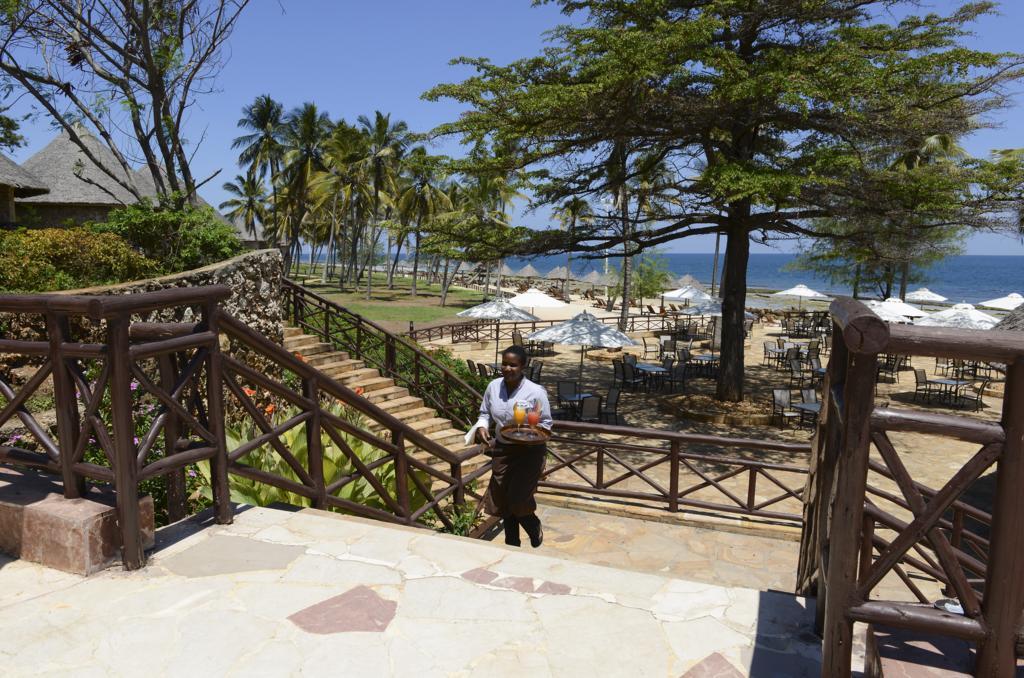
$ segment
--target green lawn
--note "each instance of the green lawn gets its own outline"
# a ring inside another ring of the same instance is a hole
[[[319,277],[313,277],[303,284],[310,290],[378,323],[393,331],[406,331],[410,321],[420,324],[460,321],[455,314],[483,301],[483,292],[453,287],[449,289],[446,306],[440,306],[440,285],[428,285],[421,279],[418,284],[416,297],[411,296],[411,278],[396,277],[394,290],[386,289],[386,277],[382,274],[374,274],[371,299],[366,299],[365,286],[358,290],[339,290],[336,281],[324,285],[319,282]]]

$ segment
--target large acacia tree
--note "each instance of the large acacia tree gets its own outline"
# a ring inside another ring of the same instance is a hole
[[[476,75],[459,84],[440,85],[425,95],[432,99],[448,97],[469,105],[469,110],[437,133],[462,135],[468,142],[518,140],[514,162],[542,177],[541,199],[557,204],[568,197],[615,194],[622,207],[624,189],[641,169],[632,158],[664,158],[677,172],[677,197],[668,213],[638,228],[629,228],[627,210],[622,209],[622,226],[603,220],[573,233],[541,232],[534,240],[532,251],[578,250],[596,256],[626,241],[626,256],[678,238],[703,234],[727,236],[723,287],[722,367],[718,383],[718,398],[737,401],[743,398],[743,319],[750,240],[766,241],[780,234],[815,236],[819,217],[899,220],[912,212],[915,222],[935,226],[995,226],[997,205],[1019,181],[1020,166],[995,168],[982,159],[897,173],[881,160],[908,151],[929,135],[963,136],[984,123],[986,115],[1004,105],[1003,86],[1023,76],[1021,56],[972,50],[961,44],[971,21],[994,8],[987,2],[965,4],[953,14],[889,19],[915,3],[884,0],[655,0],[627,3],[616,0],[552,0],[581,21],[552,31],[552,44],[539,56],[500,66],[481,58],[459,60],[477,69]]]
[[[211,91],[224,59],[222,50],[248,0],[3,0],[0,6],[0,71],[12,86],[30,95],[37,106],[60,126],[98,168],[138,199],[144,197],[132,179],[132,164],[145,164],[159,196],[177,195],[179,200],[193,200],[199,180],[192,176],[190,161],[200,134],[189,143],[182,131],[198,96]],[[111,150],[118,167],[105,167],[82,139],[76,122],[85,122]]]

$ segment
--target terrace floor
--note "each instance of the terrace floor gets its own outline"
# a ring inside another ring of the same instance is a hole
[[[544,508],[549,528],[543,548],[524,550],[320,512],[244,508],[231,526],[200,526],[197,520],[162,530],[147,568],[132,573],[113,568],[86,580],[18,561],[0,561],[0,662],[6,675],[264,675],[331,674],[361,675],[439,675],[818,676],[821,642],[812,634],[813,604],[785,593],[696,581],[698,570],[714,571],[724,566],[716,553],[684,579],[670,562],[656,575],[648,565],[622,560],[630,549],[598,543],[623,528],[614,517],[588,518],[565,509]],[[660,524],[647,533],[627,536],[647,555],[672,547],[672,536],[659,531],[680,527]],[[581,551],[594,555],[583,563],[566,547],[573,539],[590,540]],[[737,567],[765,567],[749,561],[749,553],[737,556]],[[585,530],[586,520],[604,525],[605,534]],[[751,585],[770,587],[773,583],[754,580]]]

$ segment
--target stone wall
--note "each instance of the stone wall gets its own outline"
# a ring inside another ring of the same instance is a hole
[[[232,289],[231,297],[223,305],[224,310],[256,331],[278,343],[282,341],[284,313],[282,288],[283,258],[279,250],[268,249],[251,252],[202,268],[156,278],[100,287],[61,291],[53,294],[104,295],[121,295],[155,291],[171,288],[224,284]],[[44,320],[40,314],[3,314],[5,322],[0,324],[1,333],[16,339],[44,339],[46,335]],[[145,320],[162,322],[189,321],[194,317],[191,309],[180,308],[150,316]],[[104,341],[101,327],[82,319],[82,328],[89,324],[86,334],[91,341]]]

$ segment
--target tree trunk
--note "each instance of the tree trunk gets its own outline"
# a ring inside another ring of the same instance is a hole
[[[905,301],[906,297],[909,276],[910,264],[909,260],[904,260],[901,264],[899,294],[899,298]]]
[[[411,296],[416,297],[417,295],[417,286],[418,270],[420,247],[420,220],[418,216],[417,221],[415,235],[415,247],[413,269],[411,287]]]
[[[389,268],[388,277],[388,290],[394,290],[394,278],[402,247],[404,243],[405,235],[401,235],[396,241],[394,257]]]
[[[619,320],[619,331],[626,332],[628,325],[632,257],[628,255],[631,236],[631,225],[628,206],[628,193],[624,184],[620,190],[620,207],[622,223],[624,254],[622,264],[622,302]]]
[[[451,281],[448,276],[450,264],[450,259],[445,256],[444,263],[444,267],[442,277],[441,293],[440,306],[446,306],[446,300],[449,286]],[[452,278],[454,278],[455,272],[452,273]]]
[[[722,302],[720,365],[717,386],[717,398],[722,401],[739,402],[744,398],[744,333],[743,329],[746,288],[746,280],[750,246],[749,236],[744,227],[737,227],[728,233],[724,266],[724,281],[720,294]]]
[[[855,299],[859,298],[859,291],[861,280],[861,264],[857,264],[855,269],[852,292],[854,300]]]
[[[720,249],[720,243],[721,233],[716,233],[715,248],[713,263],[713,269],[711,279],[711,289],[710,293],[712,297],[715,297],[716,284],[718,276],[719,257]]]

